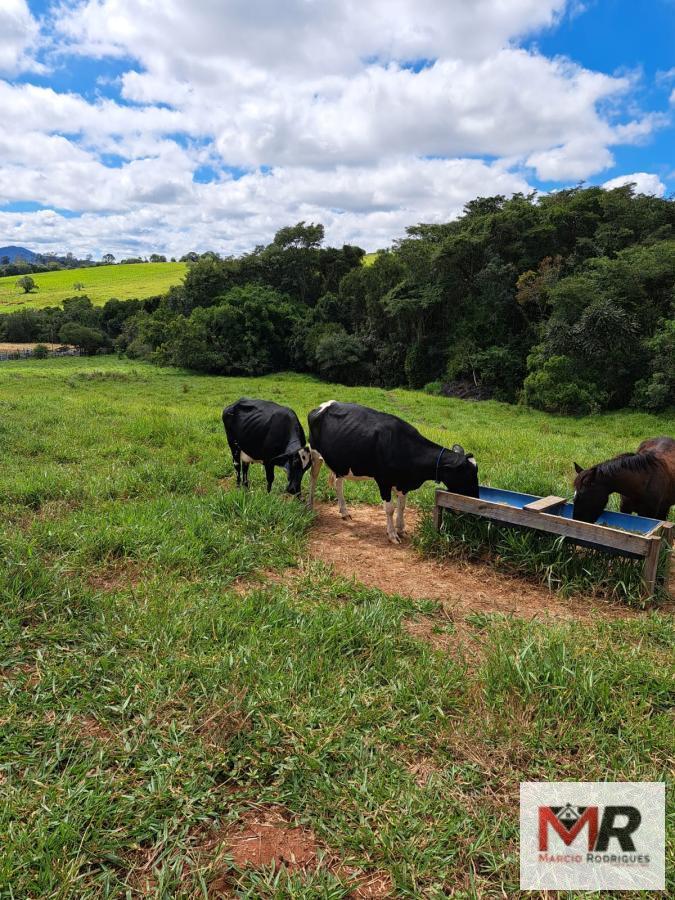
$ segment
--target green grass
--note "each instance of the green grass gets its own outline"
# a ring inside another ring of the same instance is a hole
[[[122,300],[133,299],[142,299],[164,293],[171,287],[180,283],[186,270],[185,263],[139,263],[64,270],[32,275],[39,290],[26,294],[16,286],[18,276],[0,277],[0,314],[27,308],[41,308],[60,305],[64,299],[81,295],[87,295],[95,305],[101,305],[111,298]],[[74,290],[73,285],[78,282],[85,285],[81,291]]]
[[[226,874],[231,891],[250,898],[335,898],[349,896],[349,877],[337,866],[287,873],[227,867],[199,849],[208,828],[224,829],[249,809],[271,804],[314,831],[321,844],[358,873],[387,873],[397,897],[512,897],[518,892],[518,785],[521,780],[668,780],[672,771],[673,619],[653,611],[611,622],[553,625],[476,614],[463,623],[482,650],[479,658],[433,650],[406,633],[405,619],[423,616],[449,627],[436,605],[388,595],[336,577],[318,562],[303,566],[292,581],[267,580],[269,574],[300,563],[312,517],[299,502],[283,498],[279,482],[267,497],[261,467],[253,467],[251,493],[232,491],[232,468],[219,417],[223,405],[244,393],[288,402],[302,415],[319,402],[337,395],[399,413],[445,444],[458,441],[477,453],[483,481],[540,493],[569,493],[573,458],[583,464],[636,445],[643,436],[672,431],[672,420],[624,412],[585,420],[559,419],[493,403],[471,404],[404,391],[339,388],[294,374],[249,380],[201,377],[107,357],[6,363],[0,370],[0,723],[0,897],[133,897],[144,865],[156,897],[204,897],[211,881]],[[373,487],[359,482],[347,486],[348,499],[377,501]],[[669,803],[669,890],[674,891],[673,814]],[[428,485],[415,500],[428,508],[432,488]],[[425,782],[414,774],[420,761],[431,773]],[[243,575],[249,589],[233,589]]]

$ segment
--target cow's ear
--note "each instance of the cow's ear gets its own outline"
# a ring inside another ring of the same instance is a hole
[[[470,452],[466,454],[466,459],[472,459],[474,458],[474,454]]]
[[[457,444],[456,444],[452,446],[452,451],[455,453],[464,455],[465,453],[464,449],[461,445]]]
[[[579,464],[575,462],[574,463],[574,467],[577,474],[580,474],[583,470],[583,468],[579,466]]]

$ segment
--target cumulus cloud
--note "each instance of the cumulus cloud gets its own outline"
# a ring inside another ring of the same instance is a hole
[[[365,4],[350,0],[192,0],[166,0],[158,5],[142,0],[66,0],[53,8],[49,26],[52,65],[67,65],[73,54],[130,62],[119,78],[119,97],[95,99],[34,84],[0,81],[3,128],[0,134],[0,205],[26,200],[51,208],[29,213],[0,213],[1,242],[25,242],[78,252],[183,252],[189,247],[238,252],[270,239],[275,229],[303,218],[325,223],[329,240],[356,242],[370,249],[388,244],[414,222],[448,220],[476,195],[532,190],[524,172],[546,181],[582,180],[613,165],[612,146],[644,140],[662,123],[658,116],[617,115],[631,98],[632,80],[595,72],[561,58],[551,59],[517,45],[522,37],[552,26],[566,13],[579,13],[578,4],[555,0],[372,0]],[[15,73],[39,35],[24,0],[3,0],[0,22],[14,9],[9,43],[0,45],[0,63]],[[76,217],[61,216],[60,209],[75,211]],[[210,183],[199,183],[205,169]]]
[[[639,193],[661,197],[665,194],[666,189],[664,184],[656,174],[640,172],[619,176],[606,181],[603,185],[604,188],[609,189],[620,187],[627,184],[635,184],[636,191]]]
[[[32,57],[32,51],[37,40],[39,30],[38,25],[29,10],[26,0],[2,0],[0,7],[0,72],[13,74],[26,69],[31,69],[35,70],[37,66]]]

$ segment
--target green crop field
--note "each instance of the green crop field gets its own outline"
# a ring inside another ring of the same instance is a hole
[[[351,399],[397,413],[445,445],[459,442],[476,454],[483,482],[545,494],[570,492],[572,462],[588,463],[635,446],[646,436],[673,432],[673,418],[624,411],[586,419],[562,419],[492,402],[473,404],[401,390],[343,388],[294,374],[252,379],[204,377],[110,357],[0,363],[0,786],[0,897],[85,898],[242,896],[251,898],[434,897],[509,897],[518,895],[518,785],[523,780],[666,781],[672,776],[674,623],[668,607],[644,610],[598,596],[587,599],[594,614],[561,619],[504,617],[486,610],[461,617],[434,600],[415,600],[343,578],[307,549],[315,518],[300,501],[283,497],[283,472],[268,497],[261,466],[252,467],[250,492],[236,491],[220,418],[223,404],[243,394],[286,402],[301,414],[330,397]],[[670,895],[675,891],[675,820],[669,795],[667,872]],[[287,841],[286,866],[275,870],[260,848],[270,838]],[[349,483],[347,501],[375,503],[378,493],[367,483]],[[428,521],[423,514],[410,566],[423,563]],[[414,502],[428,514],[433,485],[426,485]],[[388,566],[382,514],[381,569]],[[449,561],[449,587],[452,573],[473,563]],[[333,497],[323,472],[319,497]]]
[[[111,298],[122,300],[133,299],[142,299],[164,293],[172,286],[181,283],[187,265],[183,263],[139,263],[64,270],[32,275],[39,290],[26,294],[16,284],[18,276],[0,277],[0,314],[27,308],[41,308],[60,305],[65,298],[87,295],[95,305],[101,305]],[[76,291],[72,285],[79,282],[85,286],[82,290]]]

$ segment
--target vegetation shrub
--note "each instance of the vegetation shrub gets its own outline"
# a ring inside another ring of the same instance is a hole
[[[414,225],[390,250],[371,255],[364,266],[364,251],[354,246],[324,247],[322,225],[302,222],[279,230],[270,244],[237,257],[221,258],[214,252],[186,254],[187,270],[183,285],[145,301],[111,302],[95,308],[86,296],[66,299],[62,309],[27,310],[0,317],[0,341],[55,341],[68,322],[98,332],[120,352],[202,372],[253,375],[290,368],[350,384],[417,387],[444,380],[475,385],[478,396],[525,402],[547,411],[576,414],[631,405],[657,411],[673,403],[673,322],[675,298],[675,200],[637,194],[630,184],[609,191],[598,187],[568,189],[537,198],[536,194],[478,198],[466,204],[462,215],[451,223]]]

